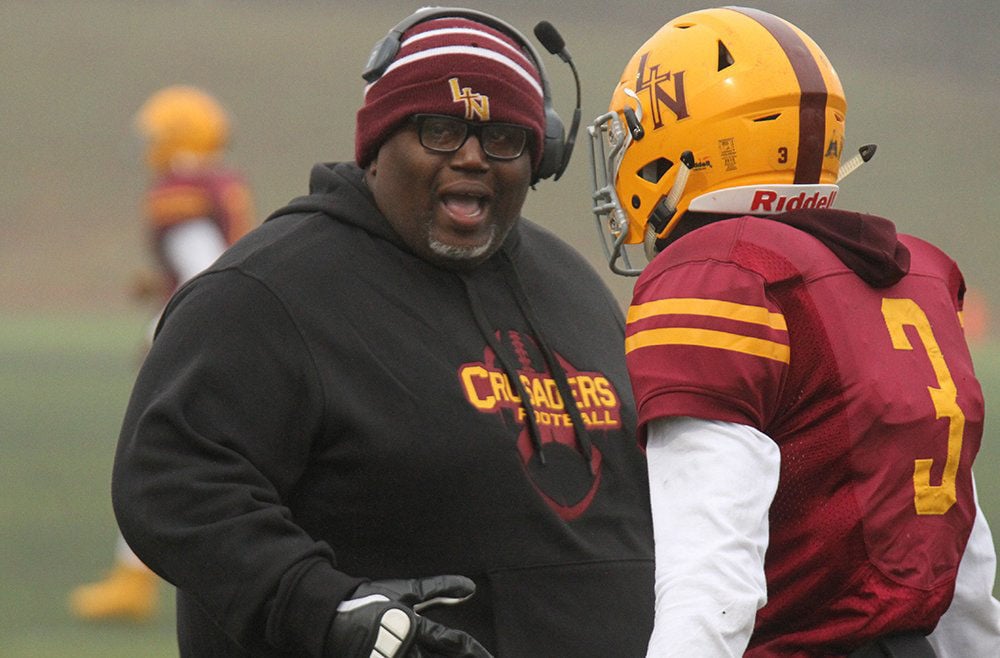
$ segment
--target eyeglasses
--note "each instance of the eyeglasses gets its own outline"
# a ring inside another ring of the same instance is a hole
[[[450,153],[458,151],[472,133],[476,136],[483,150],[488,157],[499,160],[514,160],[522,154],[529,139],[529,128],[515,124],[467,121],[446,115],[416,114],[411,119],[417,126],[420,142],[427,149],[443,153]]]

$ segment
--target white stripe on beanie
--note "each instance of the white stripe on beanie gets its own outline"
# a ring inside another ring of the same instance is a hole
[[[523,58],[524,54],[507,41],[500,37],[483,30],[465,27],[448,27],[446,28],[438,28],[414,34],[404,39],[401,43],[401,49],[409,45],[424,39],[457,34],[464,36],[469,35],[482,37],[488,39],[508,51],[515,55]]]
[[[502,54],[495,51],[479,47],[465,46],[446,46],[422,51],[401,57],[392,63],[378,80],[366,86],[365,93],[380,80],[394,70],[419,61],[433,57],[449,55],[467,55],[491,60],[505,66],[529,83],[539,97],[543,98],[543,91],[540,84],[533,75],[516,62]]]

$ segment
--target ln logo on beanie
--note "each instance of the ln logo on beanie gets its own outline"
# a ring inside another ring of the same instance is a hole
[[[364,102],[357,114],[355,158],[359,167],[365,167],[374,159],[380,146],[411,115],[422,113],[450,115],[468,120],[505,122],[529,127],[533,136],[530,145],[533,168],[538,169],[545,140],[545,111],[541,76],[531,58],[511,35],[465,17],[434,18],[417,24],[405,32],[395,58],[382,75],[367,86],[364,93]]]
[[[482,121],[490,121],[489,97],[478,93],[473,93],[471,87],[467,87],[461,88],[459,82],[458,78],[451,78],[448,82],[450,86],[452,94],[452,98],[455,103],[463,102],[465,109],[465,119],[470,120],[477,118]]]

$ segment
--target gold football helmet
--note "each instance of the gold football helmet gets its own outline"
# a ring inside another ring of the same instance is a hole
[[[151,96],[142,106],[135,118],[136,126],[147,145],[147,163],[154,171],[165,171],[174,166],[178,158],[199,159],[214,157],[227,145],[229,134],[229,119],[224,109],[211,95],[195,87],[177,85],[162,89]]]
[[[830,207],[837,193],[838,171],[845,138],[846,99],[838,76],[822,51],[804,32],[782,19],[756,9],[729,7],[693,12],[669,21],[638,49],[625,68],[611,100],[609,111],[589,125],[594,194],[593,208],[610,268],[618,274],[637,275],[642,269],[632,269],[623,245],[643,243],[649,260],[656,254],[656,241],[671,233],[686,212],[773,214],[800,207]]]

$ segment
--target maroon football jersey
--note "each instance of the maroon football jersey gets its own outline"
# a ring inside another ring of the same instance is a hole
[[[741,423],[760,429],[775,441],[781,450],[780,483],[770,511],[770,542],[765,562],[769,601],[759,612],[746,656],[808,656],[830,650],[846,652],[871,638],[906,630],[931,631],[951,600],[957,569],[975,516],[970,467],[981,443],[984,403],[960,322],[963,279],[954,262],[934,246],[910,236],[899,236],[911,255],[909,274],[885,288],[870,287],[814,236],[771,219],[745,217],[710,224],[678,240],[649,265],[638,281],[629,314],[626,349],[641,425],[662,416],[688,416]]]
[[[178,283],[177,276],[161,253],[161,240],[164,232],[171,228],[195,219],[208,218],[219,228],[227,245],[231,245],[251,229],[254,211],[252,198],[248,185],[242,176],[233,171],[219,170],[201,170],[185,174],[172,174],[156,181],[148,192],[145,202],[147,218],[153,242],[154,249],[161,258],[165,272],[169,275],[171,291]]]

